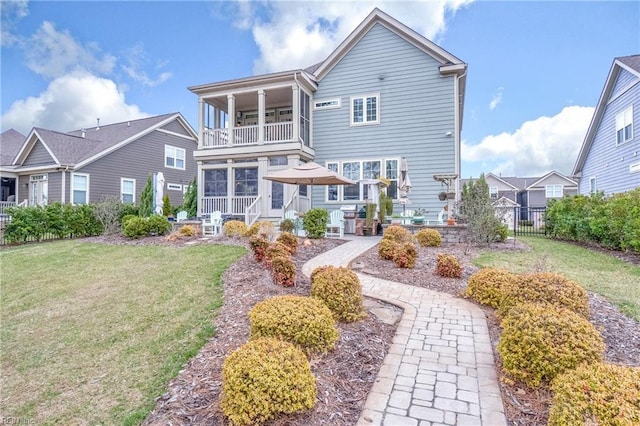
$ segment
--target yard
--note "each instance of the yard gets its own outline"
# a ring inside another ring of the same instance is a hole
[[[0,295],[1,321],[2,415],[32,420],[37,424],[139,424],[154,406],[154,399],[164,392],[167,383],[213,334],[212,319],[222,303],[221,273],[246,251],[243,247],[209,245],[199,245],[181,248],[145,245],[109,245],[67,240],[2,249],[0,253],[2,268]]]

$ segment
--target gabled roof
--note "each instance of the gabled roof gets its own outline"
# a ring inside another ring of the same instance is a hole
[[[495,179],[500,181],[504,183],[505,185],[510,186],[515,190],[516,190],[520,187],[515,186],[510,182],[509,182],[501,177],[494,174],[490,172],[486,176],[485,174],[485,179],[490,176]]]
[[[594,141],[608,102],[620,73],[624,69],[637,77],[636,84],[640,81],[640,55],[627,56],[615,58],[611,67],[602,92],[596,107],[595,111],[573,169],[572,176],[576,177],[580,175],[588,154]]]
[[[310,67],[319,81],[359,42],[374,25],[379,24],[384,26],[441,63],[441,73],[447,73],[456,72],[462,75],[466,69],[466,64],[456,57],[442,48],[400,22],[383,12],[378,8],[374,8],[373,10],[363,21],[323,62],[316,66]]]
[[[25,136],[13,129],[10,129],[0,134],[0,166],[4,165],[5,166],[12,165],[15,158],[25,140]]]
[[[543,182],[551,176],[554,175],[559,177],[563,179],[569,183],[571,185],[573,185],[577,187],[577,182],[564,175],[561,174],[555,171],[551,171],[529,185],[525,188],[524,189],[528,190],[538,185]]]
[[[14,164],[20,165],[24,162],[35,145],[40,142],[52,157],[53,164],[60,166],[82,167],[153,131],[158,129],[170,122],[177,119],[193,138],[197,140],[197,135],[180,113],[172,113],[152,117],[101,126],[87,129],[77,130],[65,133],[39,128],[34,128],[24,142],[15,158]]]

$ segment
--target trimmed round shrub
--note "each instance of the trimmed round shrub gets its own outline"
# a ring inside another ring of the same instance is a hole
[[[553,380],[551,388],[554,394],[550,410],[548,425],[554,426],[569,425],[640,425],[640,367],[619,366],[613,364],[597,363],[592,365],[583,364],[575,369],[558,376]]]
[[[147,221],[147,225],[148,233],[152,235],[164,235],[168,233],[172,229],[172,225],[165,216],[161,215],[155,214],[149,217]]]
[[[462,274],[462,267],[458,259],[453,255],[440,253],[437,255],[436,268],[435,272],[439,275],[443,277],[452,278],[460,278]]]
[[[401,244],[397,243],[399,249],[394,252],[393,259],[395,265],[401,268],[407,268],[411,269],[415,267],[415,263],[418,255],[417,250],[415,244],[407,241]]]
[[[440,247],[442,242],[442,237],[440,233],[435,229],[431,229],[427,228],[421,230],[415,234],[415,238],[422,247]]]
[[[269,262],[276,257],[289,257],[290,253],[289,248],[283,243],[277,241],[271,243],[266,247],[265,252],[265,259]]]
[[[570,309],[586,318],[589,317],[588,297],[586,291],[577,283],[559,274],[546,272],[517,275],[516,280],[506,283],[503,287],[503,293],[497,313],[499,317],[504,317],[512,307],[520,303],[529,303],[542,302]]]
[[[363,304],[362,286],[358,277],[354,272],[344,267],[324,266],[314,270],[311,276],[311,296],[321,299],[329,307],[337,321],[350,322],[354,322],[366,316]]]
[[[265,259],[266,250],[271,243],[263,236],[259,235],[254,235],[249,238],[249,244],[254,254],[255,261],[261,262]]]
[[[273,222],[265,220],[261,220],[253,223],[247,230],[245,235],[250,237],[251,236],[260,234],[271,235],[274,233],[275,229]]]
[[[269,263],[272,276],[275,283],[286,287],[291,287],[295,285],[296,268],[294,263],[288,255],[286,256],[277,256],[270,259]]]
[[[273,297],[256,304],[249,313],[250,325],[250,338],[254,339],[262,337],[274,337],[298,345],[305,353],[325,353],[334,349],[339,336],[335,321],[330,310],[323,301],[316,298],[292,295],[286,295]]]
[[[283,244],[289,251],[291,255],[296,254],[299,243],[298,238],[291,233],[287,232],[282,232],[276,239],[276,241]]]
[[[391,239],[383,238],[380,242],[378,246],[378,253],[380,258],[386,260],[393,260],[394,254],[398,252],[401,248],[401,244]]]
[[[246,235],[247,231],[247,227],[245,223],[241,221],[237,220],[231,220],[223,223],[223,235],[230,237],[241,237]]]
[[[311,371],[309,362],[302,350],[293,344],[273,338],[261,338],[248,342],[232,353],[225,359],[222,371],[222,389],[220,405],[223,412],[233,424],[241,426],[261,424],[282,414],[290,414],[307,410],[315,405],[317,396],[316,381]]]
[[[280,231],[283,232],[293,233],[293,232],[295,228],[295,224],[293,220],[288,218],[284,219],[280,222],[279,227]]]
[[[180,226],[179,231],[180,235],[187,237],[194,236],[195,236],[196,232],[195,227],[191,225],[185,225],[181,227]]]
[[[148,229],[147,222],[146,218],[141,217],[137,216],[129,216],[123,223],[123,235],[129,238],[135,239],[140,238],[148,234]]]
[[[509,314],[502,322],[503,329],[497,348],[502,358],[504,370],[514,378],[522,381],[532,387],[550,383],[556,376],[574,368],[584,362],[597,362],[601,360],[605,346],[599,333],[587,319],[568,309],[543,303],[530,304],[519,304],[510,310]]]
[[[495,308],[498,308],[503,294],[502,288],[505,284],[510,283],[517,279],[517,275],[503,269],[495,268],[483,268],[469,277],[467,288],[465,290],[464,297],[470,298],[481,304]]]
[[[303,228],[305,231],[308,238],[313,239],[325,238],[326,226],[329,221],[329,214],[326,209],[320,208],[313,208],[306,212],[303,218]]]
[[[389,239],[398,243],[403,243],[408,241],[412,241],[412,235],[407,229],[400,225],[389,225],[384,231],[383,235],[383,239]]]

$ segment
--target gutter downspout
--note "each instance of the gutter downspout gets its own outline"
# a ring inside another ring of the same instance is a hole
[[[460,79],[466,76],[467,72],[465,68],[465,72],[457,76],[455,81],[454,94],[455,103],[454,107],[455,115],[454,117],[455,121],[454,156],[456,160],[454,166],[454,173],[458,175],[458,179],[455,180],[455,188],[456,200],[458,199],[460,190],[460,181],[461,177],[460,173],[461,155],[461,140],[460,99],[459,101],[460,93]]]

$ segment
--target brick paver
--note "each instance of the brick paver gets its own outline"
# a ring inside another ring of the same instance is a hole
[[[435,291],[380,279],[364,274],[358,274],[363,287],[363,294],[400,306],[404,311],[391,346],[366,401],[358,426],[378,425],[382,426],[399,425],[473,425],[502,426],[507,424],[495,369],[493,353],[485,317],[480,309],[468,301]],[[302,269],[307,277],[316,267],[325,265],[346,266],[359,255],[379,242],[379,237],[348,237],[350,241],[308,261]]]

